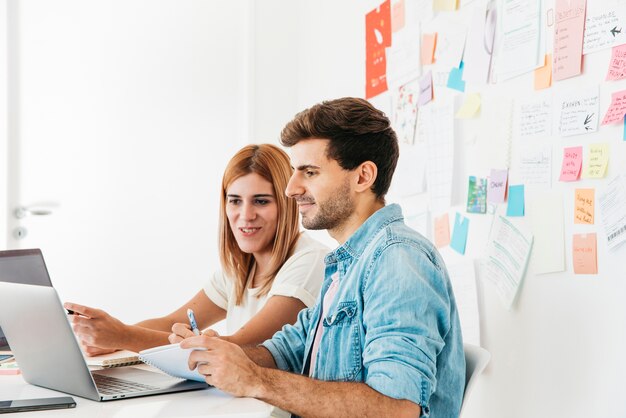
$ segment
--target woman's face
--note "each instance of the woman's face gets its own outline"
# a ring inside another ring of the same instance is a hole
[[[277,228],[278,216],[278,208],[272,184],[256,173],[250,173],[235,180],[229,185],[226,191],[226,212],[231,230],[242,252],[253,254],[257,261],[264,256],[271,254],[273,244]]]

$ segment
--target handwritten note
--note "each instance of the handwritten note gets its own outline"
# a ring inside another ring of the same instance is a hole
[[[606,78],[607,81],[613,80],[617,80],[621,79],[626,78],[626,44],[614,47],[612,50],[612,56],[609,62],[609,66]]]
[[[421,77],[419,81],[419,87],[420,89],[418,102],[418,106],[422,106],[426,104],[432,100],[433,96],[433,84],[432,73],[433,72],[429,71]]]
[[[594,201],[595,189],[575,189],[574,212],[574,223],[579,224],[594,224]]]
[[[544,66],[537,68],[534,73],[534,86],[535,90],[539,90],[547,88],[551,86],[552,82],[552,54],[546,54],[544,61]]]
[[[582,60],[583,34],[585,22],[586,0],[555,0],[555,22],[554,43],[553,76],[554,80],[560,80],[581,74]]]
[[[590,1],[588,5],[584,37],[583,54],[587,54],[618,45],[626,43],[626,13],[626,8],[622,6],[621,8],[611,8],[600,2]]]
[[[481,102],[481,98],[479,93],[472,93],[466,95],[464,102],[457,112],[455,116],[458,119],[467,119],[475,117],[479,111]]]
[[[609,149],[607,143],[600,143],[598,144],[591,144],[589,147],[588,155],[583,173],[584,173],[583,178],[602,178],[605,176],[609,160]]]
[[[552,157],[552,149],[550,145],[542,144],[527,144],[525,147],[521,147],[518,160],[520,176],[523,184],[530,187],[540,187],[547,188],[551,187]]]
[[[520,216],[524,216],[525,212],[524,185],[513,185],[509,187],[508,198],[508,203],[507,207],[506,216],[510,216],[515,217]]]
[[[421,55],[421,60],[423,65],[429,65],[435,63],[435,52],[437,40],[437,33],[433,33],[431,34],[423,34],[422,38]]]
[[[606,113],[602,122],[602,125],[614,123],[621,122],[626,114],[626,89],[621,91],[615,92],[612,95],[612,100],[610,105]]]
[[[503,203],[505,199],[507,183],[508,173],[508,169],[497,170],[499,169],[492,169],[488,180],[487,201],[494,204]]]
[[[456,212],[452,238],[451,242],[450,247],[462,255],[465,254],[467,237],[468,233],[469,225],[469,219]]]
[[[448,213],[446,213],[439,217],[435,217],[434,224],[434,240],[436,248],[441,248],[445,246],[450,244],[450,235],[449,218]]]
[[[581,146],[577,147],[573,147],[565,148],[563,154],[563,160],[562,164],[561,173],[559,179],[561,181],[567,182],[572,181],[577,181],[580,175],[581,170],[582,166],[582,147]]]
[[[536,99],[524,101],[518,104],[517,109],[517,130],[521,138],[540,136],[550,136],[552,129],[552,103],[550,98],[546,98]]]
[[[558,123],[560,136],[569,136],[594,132],[598,129],[599,100],[599,95],[598,88],[594,87],[585,91],[581,92],[567,94],[561,97],[559,107],[560,115]]]
[[[575,274],[598,274],[597,261],[597,238],[596,233],[591,233],[587,234],[573,234],[573,253],[572,255],[574,271]]]

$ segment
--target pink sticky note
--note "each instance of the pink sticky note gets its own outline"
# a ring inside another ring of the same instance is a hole
[[[626,78],[626,43],[612,48],[612,56],[610,60],[606,80],[617,80],[621,79]]]
[[[564,148],[563,160],[561,172],[559,180],[564,182],[569,181],[577,181],[580,175],[582,164],[582,147],[581,146],[577,147]]]
[[[586,5],[586,0],[556,0],[555,7],[554,55],[553,60],[553,76],[554,80],[560,80],[581,74],[582,64],[583,36],[584,32]]]
[[[596,233],[590,233],[588,234],[573,234],[573,244],[572,248],[573,252],[572,256],[575,274],[598,274],[597,261],[597,244]]]
[[[501,203],[505,201],[505,198],[507,186],[508,170],[506,169],[500,170],[492,169],[488,180],[487,199],[488,203]]]
[[[614,92],[612,95],[612,100],[610,105],[601,124],[604,125],[619,122],[623,120],[626,113],[626,89],[618,92]]]
[[[391,16],[392,32],[396,32],[405,27],[405,4],[404,0],[401,0],[391,5]]]
[[[437,36],[437,32],[432,34],[423,34],[422,38],[421,57],[421,61],[422,65],[427,65],[435,63],[434,55],[436,46]]]
[[[434,234],[435,244],[437,248],[440,248],[450,244],[450,238],[449,217],[447,213],[439,217],[436,217],[434,221]]]

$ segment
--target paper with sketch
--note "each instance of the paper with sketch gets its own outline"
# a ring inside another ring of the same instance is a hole
[[[574,198],[574,224],[594,224],[594,208],[595,206],[594,201],[595,189],[575,189]]]
[[[524,228],[515,226],[511,221],[500,215],[495,215],[486,250],[486,254],[481,264],[481,277],[490,281],[495,285],[503,303],[508,310],[512,307],[526,270],[533,242],[533,235]]]
[[[614,249],[626,240],[626,181],[623,174],[612,179],[599,194],[598,199],[601,217],[601,221],[603,225],[606,238],[607,246],[610,250]]]
[[[600,143],[598,144],[591,144],[590,143],[583,173],[583,178],[595,178],[597,179],[605,177],[609,160],[609,149],[607,143]]]
[[[542,35],[542,0],[501,0],[498,18],[498,50],[496,70],[499,79],[508,79],[533,70],[544,65],[545,45],[541,45]]]
[[[565,271],[564,219],[563,212],[563,198],[561,192],[552,192],[536,196],[529,202],[528,215],[531,222],[532,232],[534,236],[532,256],[530,261],[535,274],[542,274]]]
[[[487,83],[489,75],[496,27],[496,19],[495,2],[488,4],[492,7],[478,7],[474,9],[469,28],[463,58],[466,68],[463,75],[464,81],[478,85],[483,85]]]
[[[577,181],[580,175],[582,164],[582,147],[578,147],[569,147],[564,149],[563,154],[563,159],[560,177],[559,176],[559,180],[567,182],[572,181]]]
[[[587,6],[583,48],[583,55],[626,43],[626,5],[617,3],[610,4],[606,1],[600,2],[592,0],[588,2]]]
[[[594,132],[598,129],[599,101],[599,90],[597,86],[586,90],[572,93],[568,93],[560,97],[558,102],[558,109],[560,113],[558,120],[558,133],[563,137]]]
[[[140,351],[139,358],[145,363],[157,368],[171,376],[186,379],[204,382],[206,378],[196,370],[189,370],[188,363],[189,355],[195,350],[201,349],[181,349],[179,344],[171,344]]]
[[[419,86],[418,81],[413,81],[402,86],[394,91],[393,98],[394,103],[393,108],[393,127],[397,135],[400,142],[408,144],[414,144],[418,108]]]
[[[467,31],[465,24],[459,19],[440,19],[440,28],[443,28],[437,34],[437,47],[435,51],[435,60],[438,65],[444,67],[459,67],[463,54]]]
[[[411,81],[419,77],[421,73],[420,50],[420,46],[419,42],[420,36],[420,27],[418,22],[411,24],[406,24],[404,28],[393,34],[393,41],[392,46],[386,48],[386,60],[387,62],[386,75],[387,84],[389,89],[396,88]]]
[[[535,137],[540,136],[551,136],[552,132],[552,101],[551,96],[546,96],[539,98],[526,99],[515,103],[515,130],[521,138]]]
[[[551,188],[552,158],[552,149],[550,145],[544,144],[527,144],[520,149],[517,169],[520,176],[520,182],[530,188],[537,187]]]
[[[598,274],[597,259],[597,238],[596,233],[591,233],[589,234],[573,234],[572,255],[573,265],[575,274]]]
[[[418,121],[420,133],[426,139],[427,151],[426,179],[431,211],[435,215],[446,212],[451,205],[452,193],[452,185],[454,170],[454,109],[453,102],[446,103],[434,107],[435,101],[428,105],[421,108],[418,113]]]
[[[459,263],[451,264],[446,265],[452,286],[459,315],[464,342],[473,344],[480,345],[480,328],[478,298],[476,280],[473,259]]]
[[[560,80],[575,76],[580,74],[582,67],[582,57],[583,37],[585,20],[586,0],[555,0],[555,26],[553,68],[553,76],[554,80]]]
[[[622,122],[626,113],[626,90],[623,90],[612,93],[612,100],[610,105],[602,121],[602,125],[615,123]]]
[[[626,44],[617,46],[612,49],[612,56],[609,62],[609,67],[607,73],[606,80],[609,81],[614,80],[618,80],[626,78]]]

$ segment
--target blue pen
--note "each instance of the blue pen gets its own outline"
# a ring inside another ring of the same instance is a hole
[[[191,327],[192,330],[195,335],[199,335],[199,330],[198,330],[196,321],[194,313],[192,309],[187,309],[187,316],[188,316]]]

